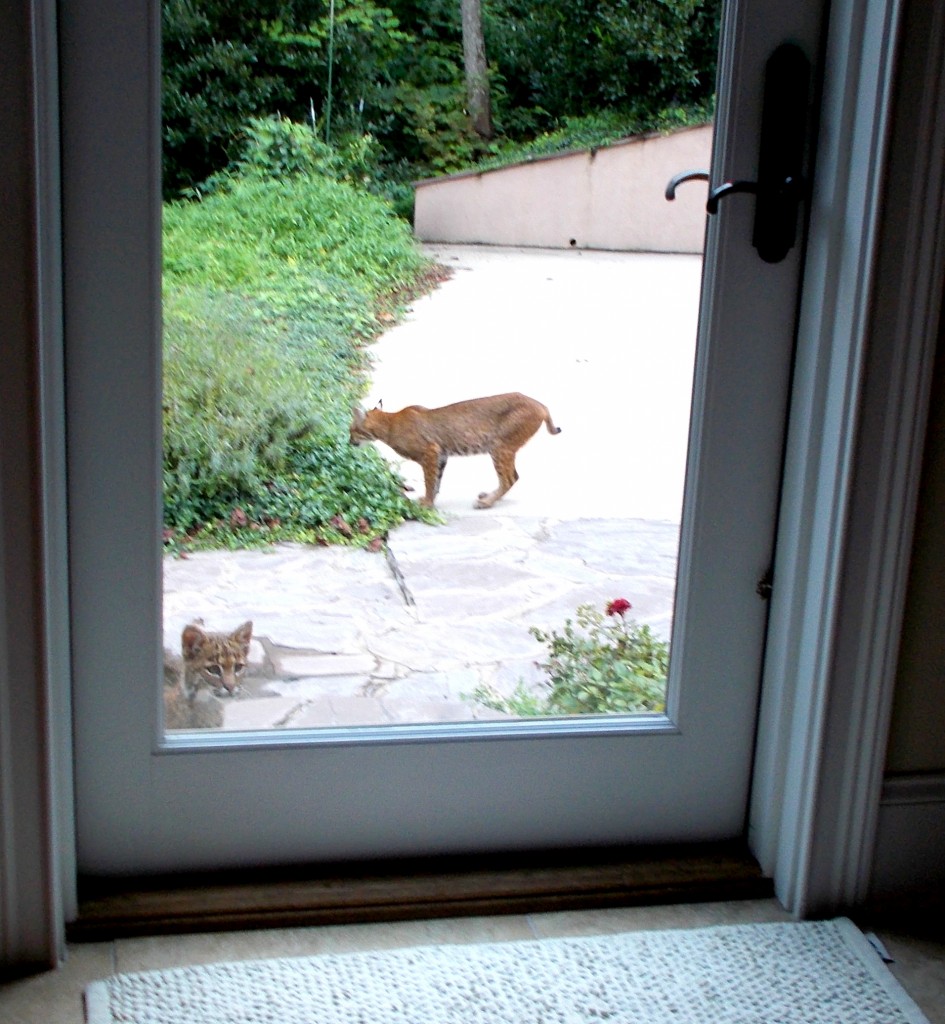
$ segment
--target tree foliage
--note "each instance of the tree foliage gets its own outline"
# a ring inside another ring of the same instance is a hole
[[[330,32],[328,0],[254,0],[238,5],[220,0],[164,0],[162,11],[163,65],[163,165],[166,196],[177,196],[238,159],[244,144],[242,130],[252,117],[281,115],[299,123],[323,113],[326,103],[329,34],[334,53],[332,89],[336,107],[350,113],[377,106],[390,84],[387,73],[408,37],[399,30],[393,12],[368,0],[336,0],[334,26]]]
[[[654,111],[664,106],[705,101],[714,91],[715,55],[719,3],[708,0],[547,0],[491,0],[488,46],[497,56],[504,86],[506,112],[514,116],[526,111],[547,128],[565,116],[582,116],[594,111],[616,108],[638,110],[642,105]]]

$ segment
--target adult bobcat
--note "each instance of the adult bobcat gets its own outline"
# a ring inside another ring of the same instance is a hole
[[[165,651],[164,724],[166,729],[194,729],[219,728],[223,723],[224,696],[236,693],[247,662],[253,622],[246,622],[231,633],[205,631],[198,622],[187,625],[182,632],[180,660]]]
[[[536,432],[543,422],[551,434],[559,433],[546,406],[534,399],[519,393],[508,393],[464,401],[433,409],[413,405],[393,413],[384,412],[380,405],[366,412],[355,408],[349,437],[353,444],[375,439],[382,441],[403,457],[419,464],[423,469],[425,488],[422,504],[433,507],[447,460],[450,455],[490,454],[499,480],[496,491],[480,493],[474,507],[490,508],[519,480],[515,465],[515,454]]]

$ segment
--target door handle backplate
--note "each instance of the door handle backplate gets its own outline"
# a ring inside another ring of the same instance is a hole
[[[726,182],[710,190],[706,208],[708,214],[716,215],[721,200],[739,192],[755,195],[755,214],[752,242],[762,260],[769,263],[781,262],[796,243],[798,217],[801,204],[808,194],[808,185],[804,175],[808,122],[810,63],[803,51],[796,44],[784,43],[772,53],[766,64],[757,181]],[[674,200],[676,187],[684,181],[710,179],[707,171],[684,171],[672,178],[665,189],[666,199]]]

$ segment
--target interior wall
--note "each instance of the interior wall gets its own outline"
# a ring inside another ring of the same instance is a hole
[[[891,732],[886,771],[891,774],[945,772],[945,328],[940,328],[922,473],[904,620],[899,657]]]
[[[943,258],[930,271],[938,276],[940,300],[917,312],[937,332],[927,420],[902,621],[897,656],[885,775],[876,826],[870,893],[872,903],[936,912],[945,894],[945,708],[945,596],[941,582],[945,573],[945,400],[945,294]],[[945,148],[945,64],[942,59],[942,41],[945,37],[945,4],[940,0],[910,0],[904,5],[905,45],[900,59],[901,119],[912,126],[912,148],[932,153],[932,166],[941,168]],[[921,181],[892,182],[891,187],[907,192],[923,212],[927,232],[938,239],[945,237],[945,182],[934,172]],[[906,274],[918,274],[918,267],[907,266]],[[918,117],[918,110],[927,108],[924,119]]]

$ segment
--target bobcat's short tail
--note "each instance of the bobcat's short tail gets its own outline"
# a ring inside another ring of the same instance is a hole
[[[551,417],[550,412],[546,412],[545,422],[547,429],[550,434],[558,434],[561,432],[561,428],[555,425]]]

